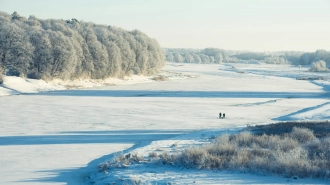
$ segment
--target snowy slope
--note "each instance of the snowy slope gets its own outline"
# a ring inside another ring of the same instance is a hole
[[[65,88],[62,86],[58,86],[49,84],[42,80],[26,79],[20,78],[22,77],[9,76],[5,76],[4,79],[3,87],[4,87],[14,92],[19,93],[35,93],[43,91],[58,90],[62,90]]]
[[[151,77],[133,75],[133,76],[122,79],[110,78],[102,80],[80,80],[66,81],[57,79],[47,82],[43,80],[28,79],[28,78],[24,79],[20,77],[10,76],[4,76],[4,83],[0,87],[0,96],[6,95],[26,93],[35,93],[39,92],[59,90],[70,89],[77,89],[95,87],[101,86],[124,85],[151,82]]]
[[[107,175],[95,173],[97,164],[111,158],[115,152],[135,150],[146,155],[153,148],[162,147],[172,149],[173,142],[181,146],[199,143],[211,134],[223,132],[253,124],[265,124],[280,120],[297,119],[293,117],[313,119],[328,119],[327,83],[299,80],[289,77],[291,71],[300,71],[298,67],[279,66],[268,66],[252,64],[244,66],[261,73],[243,73],[231,70],[229,65],[208,65],[168,63],[160,75],[167,77],[167,81],[155,81],[148,77],[134,76],[123,80],[109,79],[105,81],[85,81],[65,82],[61,81],[45,82],[12,77],[4,82],[4,88],[0,88],[0,93],[5,94],[20,93],[20,96],[0,96],[0,175],[0,184],[68,184],[80,184],[92,180],[100,184],[120,176],[126,178],[135,175],[144,180],[163,183],[168,181],[183,184],[195,181],[201,184],[270,184],[274,183],[283,184],[301,183],[318,184],[325,183],[319,180],[303,179],[293,180],[284,178],[241,174],[230,172],[214,172],[172,169],[168,167],[158,168],[141,166],[133,169],[116,171]],[[267,71],[271,70],[284,71],[288,75],[270,75]],[[220,111],[227,114],[227,119],[217,120]],[[77,90],[69,90],[72,88],[80,88]]]
[[[13,91],[8,89],[1,86],[0,87],[0,96],[12,95],[13,93]]]

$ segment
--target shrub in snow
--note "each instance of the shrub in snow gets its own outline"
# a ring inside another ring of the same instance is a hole
[[[211,143],[196,147],[191,147],[178,154],[170,154],[163,152],[159,159],[164,164],[172,164],[189,168],[206,169],[221,169],[238,170],[246,172],[278,174],[288,177],[298,176],[299,177],[313,177],[317,178],[330,179],[330,137],[319,139],[316,138],[311,130],[304,128],[300,128],[294,127],[291,133],[280,135],[255,135],[248,132],[242,132],[238,134],[228,135],[223,135],[217,138]]]
[[[139,177],[135,176],[131,177],[129,178],[131,179],[126,179],[123,183],[123,185],[140,185],[145,184],[147,183],[143,182],[142,181]]]
[[[298,141],[298,142],[303,143],[309,142],[314,140],[317,138],[314,135],[312,130],[305,128],[303,128],[293,127],[292,131],[290,135],[292,137]]]
[[[199,169],[202,168],[207,168],[205,164],[207,162],[203,159],[206,157],[207,153],[203,148],[196,147],[192,147],[187,149],[181,154],[179,163],[189,168],[193,168],[195,167]]]
[[[149,152],[149,157],[152,158],[157,158],[158,156],[159,155],[155,152],[151,152],[150,154]]]
[[[322,60],[318,60],[320,61],[314,62],[311,64],[311,67],[309,71],[316,72],[329,72],[329,70],[326,66],[326,62]]]
[[[110,161],[102,162],[104,163],[99,164],[98,169],[98,170],[103,172],[107,170],[107,169],[118,168],[126,168],[130,165],[135,163],[139,163],[143,161],[144,161],[144,157],[142,155],[136,154],[132,154],[131,153],[124,155],[125,154],[121,154],[115,157]]]
[[[164,150],[158,155],[154,152],[149,153],[149,156],[145,159],[133,154],[128,160],[125,155],[121,155],[115,158],[110,162],[101,163],[98,170],[103,171],[114,168],[125,168],[133,164],[141,163],[141,160],[159,165],[169,165],[190,168],[203,169],[236,170],[244,172],[248,172],[266,174],[278,174],[287,177],[310,177],[330,180],[330,135],[324,135],[322,131],[326,129],[318,130],[321,125],[313,123],[318,129],[313,128],[318,137],[315,137],[313,131],[306,128],[295,127],[294,123],[285,123],[291,126],[292,130],[290,133],[288,129],[283,129],[280,123],[277,128],[273,125],[267,126],[272,128],[271,134],[266,134],[258,135],[246,131],[236,134],[224,134],[214,139],[212,143],[205,144],[200,146],[186,148],[177,153],[170,153]],[[305,126],[310,126],[312,123],[306,123]],[[328,124],[327,121],[322,124]]]
[[[174,165],[174,161],[178,160],[177,159],[176,156],[172,155],[167,151],[162,151],[162,152],[159,156],[160,160],[161,158],[162,164],[167,164]]]

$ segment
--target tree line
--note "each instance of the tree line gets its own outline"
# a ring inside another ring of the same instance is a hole
[[[138,30],[128,31],[113,26],[99,25],[92,22],[83,22],[76,19],[66,20],[59,20],[51,19],[43,20],[31,15],[27,18],[21,16],[16,12],[10,15],[4,12],[0,12],[0,74],[12,75],[40,79],[50,79],[54,78],[67,79],[85,78],[100,79],[111,77],[121,77],[136,74],[140,74],[147,75],[156,73],[165,65],[165,59],[164,54],[157,41],[148,37],[147,35]]]
[[[178,49],[168,48],[164,48],[164,51],[166,56],[166,60],[171,62],[186,63],[216,63],[229,62],[227,61],[229,57],[225,50],[220,49],[216,48],[206,48],[202,50],[196,49],[182,49],[184,48]]]
[[[282,64],[305,65],[309,65],[316,62],[320,61],[324,61],[328,65],[330,65],[330,51],[320,50],[313,52],[289,51],[267,52],[257,52],[241,51],[237,51],[225,50],[216,48],[194,49],[189,49],[179,48],[175,49],[171,48],[163,48],[166,56],[166,60],[171,62],[186,63],[200,63],[204,64],[221,63],[228,63],[245,62],[249,63],[258,62],[272,64]]]

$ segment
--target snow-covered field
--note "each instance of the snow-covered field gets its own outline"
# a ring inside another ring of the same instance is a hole
[[[40,80],[23,79],[15,77],[6,77],[5,82],[0,88],[0,159],[0,184],[82,184],[91,182],[96,184],[121,183],[121,179],[136,179],[153,184],[173,183],[178,184],[202,184],[327,184],[328,182],[312,179],[289,179],[281,177],[244,174],[232,172],[179,169],[168,166],[146,165],[135,165],[105,173],[97,173],[97,165],[111,158],[121,151],[137,153],[147,156],[150,151],[179,150],[188,145],[208,142],[211,137],[226,132],[233,132],[242,127],[253,124],[263,124],[288,120],[322,120],[330,118],[330,109],[328,97],[329,82],[325,81],[315,81],[297,80],[296,77],[314,76],[320,75],[324,79],[328,78],[328,73],[307,73],[308,69],[286,65],[246,64],[226,64],[222,65],[182,64],[168,63],[160,74],[169,79],[165,81],[155,81],[150,77],[135,76],[127,79],[108,79],[104,81],[85,81],[65,82],[57,80],[47,83]],[[226,119],[217,119],[219,112],[226,113]],[[75,90],[67,88],[80,88]]]

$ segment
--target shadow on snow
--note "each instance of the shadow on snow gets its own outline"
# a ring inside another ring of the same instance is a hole
[[[120,143],[124,144],[129,143],[136,143],[137,141],[144,142],[142,141],[159,140],[166,139],[170,137],[174,137],[182,134],[188,132],[184,130],[179,131],[173,130],[164,130],[160,131],[152,130],[127,130],[129,131],[121,130],[116,131],[97,131],[75,132],[64,132],[59,134],[53,135],[42,135],[20,136],[4,136],[0,137],[0,145],[29,145],[52,144],[78,144],[101,143]]]
[[[24,95],[40,96],[38,95],[49,96],[84,96],[107,97],[183,97],[192,98],[196,97],[215,98],[327,98],[329,94],[322,92],[267,92],[239,91],[163,91],[141,90],[63,90],[59,91],[53,91],[37,93],[27,94]]]
[[[281,116],[273,119],[271,120],[280,121],[288,121],[297,120],[292,118],[293,116],[305,113],[311,111],[321,108],[330,104],[330,102],[326,102],[328,103],[321,104],[316,106],[305,108],[293,113],[287,115]],[[327,117],[323,116],[322,119],[330,119],[330,117]],[[306,120],[306,119],[307,118],[303,119]]]
[[[101,163],[106,161],[121,153],[127,153],[137,148],[149,145],[152,141],[168,139],[174,137],[190,132],[192,130],[117,130],[113,131],[89,131],[67,132],[63,132],[56,135],[21,136],[10,136],[0,137],[0,145],[25,145],[48,144],[70,144],[109,143],[117,143],[124,144],[131,143],[136,145],[124,151],[110,154],[94,160],[88,163],[86,167],[61,169],[55,170],[37,171],[37,173],[42,173],[46,172],[54,174],[54,175],[42,178],[21,180],[17,182],[63,182],[69,185],[75,185],[83,181],[88,180],[90,174],[97,171],[97,166]]]

